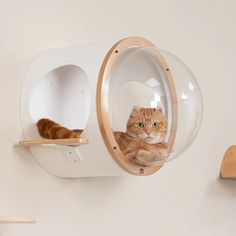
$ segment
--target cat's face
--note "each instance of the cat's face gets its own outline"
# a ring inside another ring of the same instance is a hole
[[[134,107],[132,112],[131,113],[127,123],[127,133],[132,137],[151,144],[163,142],[165,139],[167,131],[167,121],[161,109],[159,108],[150,108]]]

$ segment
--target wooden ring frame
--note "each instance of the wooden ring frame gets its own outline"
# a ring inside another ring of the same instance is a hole
[[[143,167],[126,160],[115,139],[111,126],[109,118],[108,103],[108,90],[111,77],[111,72],[114,65],[120,54],[130,48],[135,47],[143,48],[148,47],[157,47],[152,43],[144,38],[136,37],[130,37],[121,40],[114,45],[107,54],[102,64],[99,75],[97,87],[97,107],[98,119],[100,130],[106,146],[114,160],[116,161],[118,165],[126,171],[134,175],[150,175],[154,173],[160,169],[163,165],[159,165],[147,166]],[[171,72],[166,62],[161,54],[156,50],[151,55],[156,58],[162,67],[165,74],[170,91],[171,96],[172,114],[172,119],[171,130],[168,142],[169,153],[170,153],[174,144],[175,139],[177,130],[178,113],[177,102],[177,97],[174,84],[172,77]]]

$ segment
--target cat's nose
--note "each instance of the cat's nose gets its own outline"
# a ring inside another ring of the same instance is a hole
[[[148,131],[145,131],[148,136],[150,136],[152,132],[147,130]]]

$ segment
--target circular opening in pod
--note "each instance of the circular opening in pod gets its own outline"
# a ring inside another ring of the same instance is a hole
[[[91,100],[91,96],[90,85],[87,77],[85,73],[79,66],[73,65],[65,65],[60,67],[56,68],[48,73],[36,84],[32,90],[29,101],[29,108],[32,119],[35,122],[42,118],[48,118],[69,129],[85,129],[88,119],[90,110]]]
[[[146,175],[151,174],[158,170],[168,157],[174,143],[177,127],[176,128],[178,114],[175,88],[169,68],[161,54],[157,51],[152,52],[147,48],[155,46],[147,40],[138,38],[131,38],[120,42],[112,48],[104,62],[100,75],[100,80],[98,86],[98,114],[100,118],[100,124],[104,140],[113,157],[121,167],[133,174],[142,175]]]
[[[202,115],[202,101],[200,89],[193,75],[187,66],[183,62],[173,55],[157,48],[150,42],[145,39],[135,37],[122,40],[115,45],[109,52],[106,57],[100,72],[98,87],[97,104],[99,122],[104,141],[114,160],[123,168],[132,174],[143,175],[151,174],[158,170],[164,163],[177,157],[190,146],[199,131]]]
[[[162,164],[177,157],[185,151],[192,143],[197,135],[201,124],[203,107],[201,92],[198,83],[190,69],[177,57],[166,51],[152,47],[138,48],[126,50],[116,61],[111,73],[110,98],[109,105],[111,112],[109,113],[112,128],[114,131],[118,130],[129,134],[136,139],[148,142],[145,138],[147,135],[145,128],[139,129],[130,126],[129,122],[130,116],[136,115],[131,122],[144,122],[144,126],[148,125],[146,118],[145,112],[137,112],[132,115],[132,109],[136,106],[143,108],[161,108],[167,121],[167,126],[165,139],[160,140],[169,146],[168,154],[164,156],[160,154],[159,158],[150,159],[148,165]],[[164,73],[163,68],[155,57],[156,53],[161,53],[165,60],[168,66],[164,70],[171,73],[173,80],[174,90],[168,84],[169,77]],[[149,129],[149,132],[154,132],[149,135],[154,138],[154,144],[161,141],[155,141],[155,134],[160,135],[159,131],[163,131],[160,125],[161,129],[155,128]],[[173,122],[175,122],[176,134],[173,142],[170,143],[171,135],[173,127]],[[178,114],[173,113],[173,103],[176,103]],[[151,123],[156,122],[154,114],[150,119],[154,119]],[[175,94],[175,98],[173,98],[173,91]]]

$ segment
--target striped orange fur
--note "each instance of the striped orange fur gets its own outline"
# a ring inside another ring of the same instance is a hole
[[[115,137],[118,144],[126,159],[137,164],[142,165],[149,165],[153,163],[163,157],[168,157],[168,147],[165,141],[166,136],[167,132],[167,120],[163,113],[161,108],[152,108],[134,107],[127,122],[127,126],[126,132],[114,132]]]
[[[53,139],[74,138],[76,138],[84,131],[82,130],[70,130],[51,120],[46,118],[43,118],[39,120],[36,125],[37,125],[38,131],[40,135],[44,138]]]

